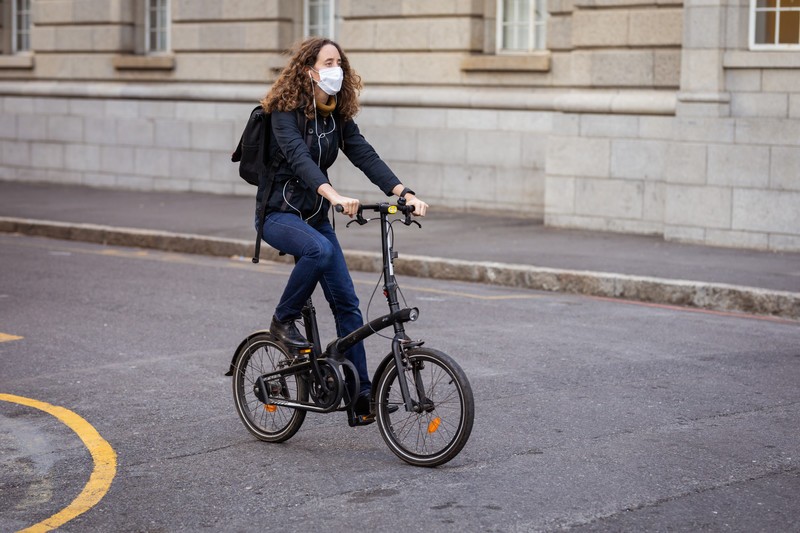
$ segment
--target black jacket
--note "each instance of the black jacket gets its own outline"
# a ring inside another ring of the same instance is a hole
[[[401,182],[394,174],[366,140],[353,120],[341,121],[337,114],[324,118],[318,115],[315,120],[306,121],[306,132],[301,132],[295,111],[276,111],[271,114],[272,135],[269,147],[270,160],[276,156],[279,149],[285,157],[278,166],[266,206],[266,212],[282,211],[298,213],[313,224],[328,216],[329,203],[316,193],[318,186],[328,182],[327,170],[336,161],[340,145],[347,158],[389,197],[393,188]],[[263,182],[257,193],[257,207],[265,193]]]

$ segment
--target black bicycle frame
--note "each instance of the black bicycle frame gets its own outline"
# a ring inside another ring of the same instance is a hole
[[[363,218],[363,210],[377,211],[380,215],[384,290],[390,312],[371,321],[344,337],[336,339],[329,343],[323,352],[321,348],[316,318],[313,305],[310,298],[303,310],[303,315],[307,336],[313,347],[311,360],[316,379],[319,375],[316,359],[319,355],[339,360],[344,359],[344,353],[358,343],[388,327],[393,325],[392,353],[398,372],[398,380],[407,411],[419,410],[419,406],[415,406],[409,393],[407,381],[402,369],[404,368],[402,343],[411,341],[405,334],[404,323],[417,320],[419,313],[418,308],[401,308],[397,296],[398,287],[394,273],[393,260],[399,256],[393,250],[391,235],[391,225],[387,215],[401,211],[405,216],[404,224],[416,223],[410,219],[412,210],[402,205],[396,206],[386,203],[360,206],[355,220],[360,225],[366,224],[369,220]],[[418,390],[418,398],[424,399],[424,390]],[[421,389],[422,385],[419,380],[414,380],[418,383],[417,388]]]
[[[420,224],[411,220],[412,208],[405,207],[405,201],[400,199],[397,207],[387,203],[360,206],[356,220],[360,225],[366,223],[362,215],[363,210],[372,210],[380,213],[382,263],[384,290],[390,313],[372,321],[334,344],[339,351],[343,351],[353,344],[390,325],[394,327],[394,336],[392,340],[392,353],[397,370],[398,380],[407,412],[419,410],[419,406],[415,406],[409,393],[407,380],[403,370],[404,366],[402,344],[411,342],[405,333],[404,323],[418,319],[419,313],[418,308],[409,308],[401,309],[397,296],[398,287],[394,273],[394,261],[398,256],[393,249],[391,226],[387,216],[399,211],[405,216],[404,225]],[[420,379],[416,379],[418,396],[422,401],[425,397]]]
[[[363,209],[380,212],[384,291],[390,312],[373,320],[344,337],[333,340],[323,351],[320,338],[314,305],[310,297],[302,310],[302,314],[307,338],[313,346],[308,350],[292,350],[298,357],[308,356],[308,361],[301,360],[289,367],[262,375],[260,388],[265,389],[266,381],[275,376],[285,376],[309,372],[316,383],[327,393],[331,392],[323,378],[318,359],[325,357],[350,367],[357,386],[358,376],[352,364],[346,360],[344,353],[358,343],[390,326],[394,328],[391,357],[398,370],[398,381],[407,411],[418,412],[427,408],[424,388],[419,376],[415,375],[418,403],[411,399],[405,374],[403,370],[406,364],[403,357],[404,349],[422,345],[421,341],[412,342],[405,334],[404,323],[416,320],[420,314],[417,308],[401,308],[397,296],[398,287],[394,273],[393,260],[399,256],[393,251],[391,239],[391,225],[387,216],[398,211],[405,215],[404,225],[420,224],[410,219],[413,209],[406,208],[401,199],[396,206],[386,203],[360,206],[355,220],[349,223],[357,222],[362,225],[370,221],[363,218]],[[270,401],[278,405],[318,412],[329,412],[337,409],[306,405],[270,396]],[[376,370],[375,380],[390,362],[388,355]],[[354,397],[349,397],[346,407],[350,408]],[[226,375],[232,375],[234,361]],[[351,396],[346,386],[344,391]],[[418,372],[418,368],[413,368],[414,373]],[[242,344],[250,341],[248,337]]]

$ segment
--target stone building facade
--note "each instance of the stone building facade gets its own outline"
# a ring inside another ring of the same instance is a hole
[[[432,204],[459,209],[502,211],[540,219],[553,226],[661,235],[667,240],[771,250],[800,251],[800,41],[794,37],[793,11],[761,11],[747,0],[538,0],[537,46],[518,52],[504,51],[505,13],[517,4],[509,0],[332,0],[329,28],[365,81],[359,125],[394,170]],[[229,156],[247,116],[286,62],[285,51],[309,31],[312,11],[327,2],[295,0],[2,0],[0,73],[0,179],[72,183],[135,189],[254,194],[238,177]],[[342,156],[330,175],[335,187],[368,200],[378,192]]]

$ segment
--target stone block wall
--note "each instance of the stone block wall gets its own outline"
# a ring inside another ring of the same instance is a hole
[[[584,115],[562,115],[556,121],[546,156],[545,223],[556,226],[663,235],[666,239],[707,245],[736,246],[768,250],[799,250],[800,243],[800,121],[787,118]]]
[[[2,159],[0,179],[65,183],[133,189],[253,194],[253,188],[238,178],[230,158],[252,104],[112,99],[7,97],[0,98],[0,143]]]
[[[578,0],[567,2],[551,0],[548,27],[548,47],[553,53],[554,74],[560,72],[553,84],[600,88],[606,87],[623,88],[677,88],[680,80],[680,64],[683,23],[683,9],[681,0],[668,1],[644,0],[633,2],[626,0]]]
[[[251,0],[174,0],[172,6],[172,50],[175,56],[174,78],[178,80],[260,82],[267,84],[274,80],[285,63],[284,50],[288,49],[301,32],[302,2],[279,0],[270,2]]]
[[[345,0],[337,3],[341,18],[338,39],[363,77],[373,84],[408,86],[489,85],[493,86],[675,88],[680,80],[681,0],[650,0],[633,3],[627,0],[583,0],[572,2],[551,0],[548,28],[548,49],[530,58],[494,55],[495,0],[475,1],[471,0],[374,2],[362,0]],[[0,61],[0,79],[45,79],[109,81],[272,82],[286,61],[283,52],[302,36],[302,2],[298,0],[173,0],[171,4],[170,51],[158,58],[143,56],[144,0],[33,0],[31,41],[36,54],[34,62],[20,66]]]
[[[114,81],[135,80],[164,81],[271,82],[285,62],[284,52],[302,31],[302,2],[287,0],[260,1],[252,0],[175,0],[171,1],[170,32],[171,46],[169,52],[153,57],[144,55],[144,0],[33,0],[31,41],[35,54],[34,60],[18,66],[6,58],[0,58],[0,79],[18,79],[22,76],[29,79]]]
[[[566,114],[558,118],[548,147],[546,163],[545,222],[556,226],[588,228],[597,230],[639,233],[661,234],[663,230],[665,176],[670,148],[669,139],[670,117],[597,114]]]
[[[704,165],[697,164],[693,173],[674,179],[668,190],[667,200],[669,207],[665,221],[665,237],[698,243],[780,250],[800,248],[800,134],[800,110],[792,108],[792,102],[800,100],[800,69],[792,67],[780,56],[777,61],[770,61],[770,56],[743,54],[731,56],[724,71],[725,84],[730,96],[730,117],[677,117],[676,138],[705,140]],[[708,198],[707,202],[694,201],[694,207],[706,207],[705,211],[715,213],[711,219],[692,220],[699,215],[688,215],[685,202],[691,198]]]
[[[0,156],[0,179],[67,183],[146,190],[194,191],[230,194],[253,194],[255,190],[238,177],[237,168],[229,159],[253,104],[241,103],[121,99],[40,98],[9,96],[0,98]],[[360,128],[395,172],[434,204],[462,209],[509,210],[534,218],[542,216],[544,196],[544,152],[552,114],[418,108],[366,107],[358,118]],[[330,174],[335,187],[365,199],[383,196],[342,154]]]
[[[30,67],[28,75],[38,78],[93,78],[113,76],[112,57],[122,51],[132,51],[134,47],[134,14],[133,3],[120,0],[45,0],[31,3],[32,16],[31,45],[36,54],[35,61]],[[13,69],[1,69],[0,77],[16,78],[21,74]]]
[[[372,2],[360,0],[352,0],[342,4],[341,11],[344,18],[339,41],[360,74],[371,84],[413,85],[420,84],[438,85],[459,84],[466,81],[461,69],[461,61],[465,54],[480,52],[483,48],[483,3],[469,0],[450,0],[439,2],[429,2],[413,0],[400,0],[392,2]]]
[[[429,201],[438,205],[459,209],[474,209],[518,214],[533,218],[542,218],[544,210],[544,168],[546,147],[553,117],[553,112],[532,112],[470,109],[382,107],[365,107],[357,119],[360,129],[405,184],[415,189]],[[382,194],[340,154],[340,159],[332,169],[331,182],[360,198],[373,198]]]
[[[558,226],[662,235],[668,240],[778,250],[800,250],[800,57],[797,53],[747,51],[747,0],[548,0],[547,50],[521,56],[494,54],[495,0],[392,1],[340,0],[339,39],[366,85],[358,122],[369,140],[400,177],[436,206],[510,211]],[[184,190],[251,195],[254,189],[240,180],[229,158],[247,115],[285,63],[284,51],[302,34],[302,2],[295,0],[171,0],[170,53],[142,56],[143,0],[33,0],[32,55],[0,57],[0,179],[61,182],[152,190]],[[364,199],[381,194],[342,156],[330,173],[335,187]]]
[[[629,3],[612,0],[575,0],[571,24],[574,48],[589,47],[593,58],[580,67],[576,84],[602,85],[608,79],[619,79],[621,84],[650,83],[648,57],[633,46],[632,37],[666,45],[678,38],[680,43],[679,82],[675,110],[662,116],[607,114],[595,106],[596,115],[566,114],[556,121],[546,159],[545,221],[553,225],[664,235],[666,239],[702,244],[745,247],[769,250],[800,250],[800,94],[800,61],[796,53],[747,51],[748,2],[686,1],[680,11],[666,2],[653,13],[667,17],[647,19],[650,14]],[[605,52],[603,47],[622,47],[624,51]],[[634,19],[639,27],[648,31],[633,32]],[[619,56],[619,65],[609,58]]]

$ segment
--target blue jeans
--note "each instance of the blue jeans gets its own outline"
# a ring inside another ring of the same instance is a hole
[[[328,220],[324,219],[312,227],[294,213],[274,212],[267,215],[262,232],[263,239],[271,246],[297,258],[297,263],[292,271],[275,312],[275,317],[281,321],[295,320],[301,318],[301,310],[319,282],[334,315],[338,337],[342,337],[363,326],[363,319],[359,307],[359,301],[338,240]],[[369,391],[371,387],[363,341],[344,353],[358,371],[361,393]]]

